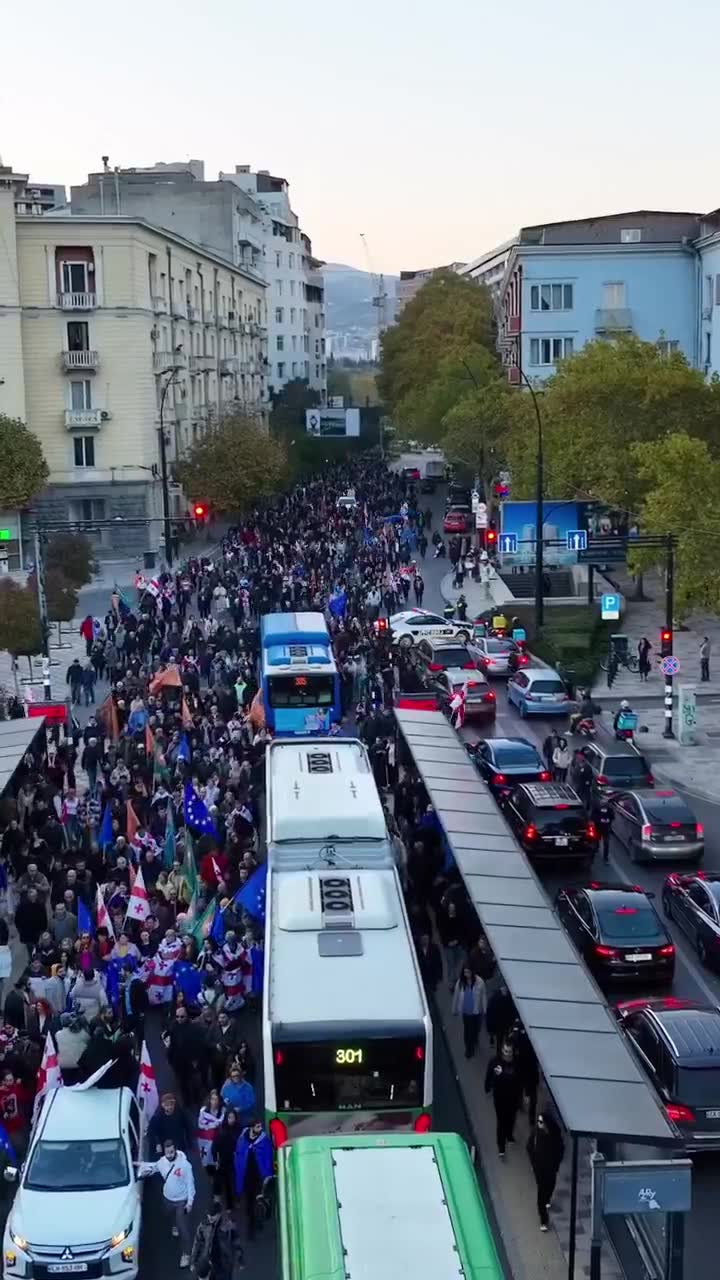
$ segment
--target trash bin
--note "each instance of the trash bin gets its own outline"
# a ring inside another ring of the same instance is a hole
[[[151,570],[155,568],[156,562],[156,553],[151,551],[146,551],[143,555],[143,567],[146,569]]]
[[[629,642],[628,636],[623,634],[612,634],[610,637],[611,650],[621,659],[627,657]]]
[[[577,678],[575,669],[563,666],[558,667],[558,669],[564,684],[568,697],[574,701],[576,698],[576,688]]]

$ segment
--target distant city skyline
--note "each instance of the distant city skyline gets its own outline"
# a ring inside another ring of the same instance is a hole
[[[0,101],[2,159],[40,182],[80,183],[106,153],[120,167],[203,158],[208,179],[240,162],[267,169],[289,180],[294,205],[319,257],[368,269],[360,233],[366,234],[372,268],[393,274],[476,257],[529,224],[634,209],[708,210],[720,205],[720,187],[705,137],[716,107],[714,51],[720,36],[720,9],[704,0],[689,0],[679,24],[671,0],[608,0],[601,13],[558,0],[550,13],[527,0],[517,0],[512,12],[474,0],[452,0],[440,13],[430,0],[417,0],[412,9],[369,0],[359,9],[317,0],[306,24],[291,1],[210,0],[200,9],[182,0],[168,13],[128,0],[121,13],[101,1],[75,0],[70,25],[64,5],[42,0],[16,9],[6,31]]]

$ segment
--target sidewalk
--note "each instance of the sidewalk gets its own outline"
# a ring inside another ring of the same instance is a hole
[[[550,1212],[550,1231],[540,1233],[536,1204],[536,1185],[526,1150],[529,1129],[526,1113],[520,1112],[516,1125],[515,1142],[509,1146],[504,1161],[497,1154],[494,1110],[491,1099],[484,1094],[485,1071],[493,1051],[483,1030],[476,1056],[470,1060],[465,1059],[461,1019],[452,1015],[450,996],[444,982],[436,993],[435,1003],[450,1051],[459,1085],[467,1106],[476,1140],[479,1157],[495,1215],[514,1280],[567,1280],[570,1215],[570,1143],[566,1141],[565,1159],[560,1170]],[[575,1276],[590,1276],[590,1142],[581,1142],[579,1149],[579,1172]],[[623,1273],[609,1240],[604,1238],[602,1255],[602,1280],[623,1280]],[[538,1110],[548,1101],[541,1081],[538,1099]]]

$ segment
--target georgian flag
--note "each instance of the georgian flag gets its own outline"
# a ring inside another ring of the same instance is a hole
[[[141,1139],[144,1135],[148,1125],[159,1104],[159,1097],[155,1073],[150,1057],[147,1042],[143,1040],[141,1053],[138,1084],[137,1089],[137,1098],[141,1114]]]
[[[144,922],[150,913],[150,907],[141,867],[139,867],[135,876],[131,891],[126,917]]]
[[[60,1070],[57,1052],[52,1036],[48,1030],[46,1037],[42,1060],[37,1073],[36,1095],[34,1106],[34,1115],[37,1115],[41,1099],[49,1091],[63,1085],[62,1075]]]
[[[97,927],[107,929],[109,937],[114,943],[115,935],[112,921],[104,900],[101,887],[99,885],[96,894],[96,917]]]
[[[453,727],[457,730],[463,726],[465,718],[466,690],[464,686],[455,689],[449,704],[451,713],[451,720]]]

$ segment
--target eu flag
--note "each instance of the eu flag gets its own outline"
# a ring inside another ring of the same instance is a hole
[[[87,906],[83,900],[78,897],[77,918],[78,934],[87,933],[94,937],[94,925],[91,914]]]
[[[103,851],[107,846],[113,842],[112,816],[109,803],[106,803],[98,836],[98,844]]]
[[[184,815],[186,824],[195,831],[213,836],[218,839],[217,832],[204,801],[198,795],[191,783],[186,783],[184,791]]]
[[[8,1159],[11,1165],[17,1165],[17,1154],[14,1149],[9,1135],[4,1126],[0,1122],[0,1149]]]
[[[235,895],[233,901],[241,905],[255,918],[264,923],[265,919],[265,903],[267,872],[267,862],[263,862],[255,871],[247,882]]]
[[[218,904],[212,923],[209,936],[220,945],[224,942],[225,936],[225,931],[224,912]]]
[[[183,732],[180,739],[177,754],[177,761],[183,763],[189,763],[191,759],[191,750],[187,735]]]

